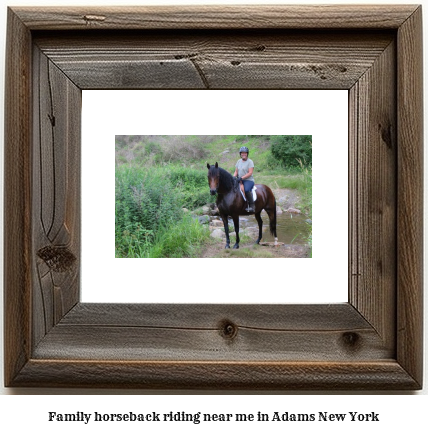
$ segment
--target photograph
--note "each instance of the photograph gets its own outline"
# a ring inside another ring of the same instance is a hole
[[[123,258],[310,258],[312,249],[312,135],[116,135],[115,140],[115,257]]]

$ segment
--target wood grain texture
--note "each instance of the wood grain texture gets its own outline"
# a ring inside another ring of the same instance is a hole
[[[87,387],[317,389],[417,389],[422,387],[422,94],[421,9],[415,6],[364,6],[279,7],[81,8],[9,8],[6,86],[5,171],[5,360],[5,382],[7,386],[80,386]],[[243,88],[349,88],[350,203],[349,303],[333,305],[108,305],[79,303],[80,215],[80,91],[85,88]]]
[[[147,32],[114,34],[108,33],[97,39],[87,32],[82,32],[79,38],[63,37],[56,32],[47,36],[43,35],[35,38],[35,43],[76,85],[83,89],[111,88],[116,89],[258,89],[349,89],[372,65],[394,38],[394,34],[388,30],[381,34],[368,32],[272,31],[249,32],[235,31]]]
[[[226,29],[234,28],[245,29],[267,28],[272,29],[357,28],[396,29],[413,13],[417,6],[412,5],[277,5],[268,7],[257,5],[234,6],[220,5],[200,6],[120,7],[50,7],[36,9],[28,7],[14,7],[13,9],[25,25],[32,30],[99,29]]]
[[[200,329],[217,330],[225,320],[239,325],[256,329],[285,330],[293,330],[348,331],[352,329],[362,329],[367,330],[372,328],[358,312],[358,311],[347,303],[327,305],[294,304],[284,305],[257,304],[253,305],[203,304],[118,304],[78,303],[61,322],[65,325],[112,326],[160,327],[171,328],[185,328]]]
[[[33,354],[34,358],[43,359],[103,360],[192,361],[286,361],[343,361],[348,362],[365,361],[374,357],[378,360],[394,358],[394,353],[385,346],[380,336],[350,304],[334,305],[299,305],[293,306],[259,305],[113,305],[79,304],[64,319],[39,345]],[[226,332],[230,326],[232,332]]]
[[[31,155],[30,150],[31,130],[28,126],[31,118],[30,86],[31,80],[31,47],[30,32],[12,12],[8,11],[7,42],[9,47],[13,44],[15,50],[6,50],[5,91],[5,110],[4,199],[4,286],[5,290],[4,303],[5,341],[4,345],[5,359],[4,368],[5,382],[9,383],[23,367],[30,356],[31,334],[30,329],[31,295],[31,258],[32,254],[30,230],[31,226],[31,217],[30,167]]]
[[[350,301],[377,331],[384,341],[385,345],[393,349],[395,345],[396,311],[395,293],[396,289],[396,224],[397,140],[396,107],[396,83],[395,64],[396,52],[395,43],[391,42],[369,70],[361,77],[350,92],[350,123],[354,133],[350,138],[350,172],[351,194],[350,221],[351,271]]]
[[[390,390],[398,389],[411,390],[419,387],[403,368],[395,361],[378,361],[357,363],[303,362],[213,362],[146,362],[120,361],[112,362],[100,360],[89,361],[67,360],[30,360],[15,379],[14,384],[18,386],[87,387],[120,388],[169,389],[175,388],[184,389],[263,390]]]
[[[423,263],[423,76],[422,53],[422,8],[420,7],[400,28],[398,35],[399,54],[398,59],[398,138],[400,145],[398,152],[398,265],[397,300],[400,307],[397,320],[397,341],[398,345],[397,358],[403,366],[418,382],[422,383],[423,357],[423,349],[421,345],[423,325]]]
[[[46,57],[34,46],[33,55],[33,93],[34,97],[33,118],[33,184],[32,203],[33,221],[32,231],[33,239],[33,248],[36,253],[33,258],[34,281],[33,298],[33,309],[44,314],[33,317],[33,347],[50,331],[79,300],[80,275],[78,258],[80,254],[80,151],[81,91]]]

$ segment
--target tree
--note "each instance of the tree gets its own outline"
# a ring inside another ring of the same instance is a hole
[[[277,136],[271,136],[271,151],[273,156],[282,164],[286,166],[298,166],[301,164],[307,166],[312,164],[312,135],[279,135]]]

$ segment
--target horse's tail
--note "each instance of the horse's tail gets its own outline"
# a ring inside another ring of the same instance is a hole
[[[274,199],[274,204],[273,217],[272,219],[268,219],[270,220],[270,225],[269,223],[270,228],[270,232],[272,236],[277,237],[276,229],[277,221],[277,214],[276,199]]]

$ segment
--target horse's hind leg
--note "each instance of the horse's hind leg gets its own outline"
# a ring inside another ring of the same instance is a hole
[[[275,203],[275,208],[273,209],[270,208],[266,209],[266,211],[269,217],[270,222],[269,223],[270,231],[272,236],[274,236],[275,245],[277,245],[277,240],[278,242],[277,236],[277,232],[276,228],[277,226],[276,209],[276,205]]]
[[[257,240],[256,239],[256,244],[259,244],[262,238],[262,228],[263,222],[261,217],[261,213],[259,212],[260,213],[256,213],[255,216],[258,223],[259,230],[259,234]]]

